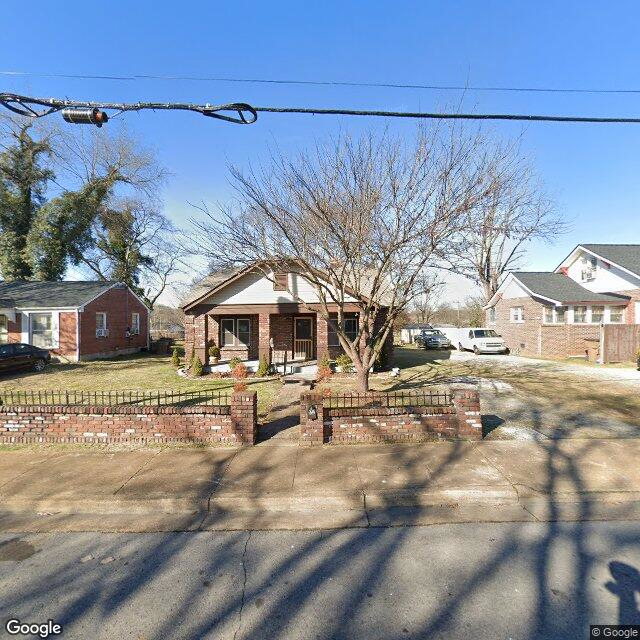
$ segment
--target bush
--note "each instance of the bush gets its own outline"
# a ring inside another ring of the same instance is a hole
[[[269,365],[266,356],[261,356],[259,364],[257,371],[257,377],[264,377],[268,375],[269,371]]]
[[[237,379],[245,379],[248,375],[248,371],[245,365],[241,362],[240,362],[233,367],[232,372],[232,376]]]
[[[171,360],[173,366],[177,368],[180,366],[180,362],[179,351],[177,347],[174,347]]]
[[[319,365],[317,372],[317,380],[321,382],[329,378],[334,374],[330,366]]]
[[[188,362],[187,363],[188,368],[192,368],[196,357],[195,349],[195,345],[193,345],[191,351]]]
[[[242,360],[237,356],[235,356],[230,359],[229,364],[231,370],[233,370],[238,364],[242,364]]]
[[[246,391],[247,389],[247,385],[245,382],[239,381],[235,383],[233,388],[234,392],[239,392]]]
[[[209,356],[213,359],[219,359],[221,354],[220,349],[217,345],[213,344],[213,345],[209,347]]]
[[[324,353],[318,362],[318,369],[323,368],[325,367],[330,368],[330,361],[328,355]]]
[[[204,369],[202,362],[198,356],[194,356],[193,363],[191,369],[193,375],[198,377],[203,375]]]
[[[351,358],[347,355],[343,353],[339,355],[336,359],[336,365],[340,368],[342,372],[352,372],[352,362]]]

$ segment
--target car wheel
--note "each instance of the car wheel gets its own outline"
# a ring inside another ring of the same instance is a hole
[[[44,359],[40,358],[34,362],[33,367],[34,371],[39,372],[43,371],[45,369],[46,363]]]
[[[474,346],[473,349],[475,355],[480,355],[480,352],[477,346]]]

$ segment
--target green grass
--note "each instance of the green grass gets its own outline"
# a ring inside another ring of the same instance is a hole
[[[109,359],[89,361],[77,363],[57,363],[50,365],[43,373],[27,372],[0,377],[0,391],[15,390],[23,391],[54,390],[99,391],[141,390],[192,391],[232,391],[234,379],[213,379],[206,376],[198,379],[183,378],[177,375],[172,365],[170,356],[162,356],[147,354],[136,354]],[[252,382],[250,378],[246,381],[249,390],[258,391],[258,409],[260,416],[266,415],[282,384],[278,380],[260,381]]]

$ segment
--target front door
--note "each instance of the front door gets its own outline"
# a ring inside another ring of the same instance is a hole
[[[313,319],[310,317],[296,317],[294,321],[294,355],[295,359],[309,360],[313,358]]]

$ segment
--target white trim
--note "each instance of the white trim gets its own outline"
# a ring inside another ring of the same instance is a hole
[[[573,262],[572,258],[577,251],[581,250],[594,256],[604,262],[614,266],[624,272],[637,278],[640,278],[640,273],[636,273],[607,258],[600,255],[582,245],[577,245],[571,252],[559,265],[554,271],[556,273],[560,271],[560,269],[564,267],[568,261],[572,263]]]
[[[76,308],[76,316],[75,314],[76,320],[76,357],[77,361],[80,361],[80,334],[81,336],[80,327],[80,311]]]
[[[499,299],[494,302],[494,299],[508,283],[514,280],[521,286],[530,297],[537,298],[548,301],[557,306],[562,306],[562,302],[533,292],[525,285],[517,277],[512,271],[505,278],[491,298],[483,308],[485,310],[492,306],[496,305]]]

